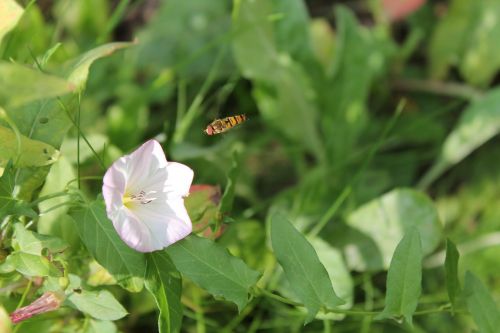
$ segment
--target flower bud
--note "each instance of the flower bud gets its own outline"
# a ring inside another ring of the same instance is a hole
[[[11,321],[15,324],[39,314],[51,311],[58,309],[64,300],[65,296],[63,293],[57,292],[45,292],[42,296],[30,304],[24,307],[20,308],[16,310],[10,314]]]

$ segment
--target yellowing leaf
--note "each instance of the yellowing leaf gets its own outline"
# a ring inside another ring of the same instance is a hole
[[[8,161],[12,159],[17,167],[22,167],[43,166],[52,164],[59,158],[59,151],[53,147],[40,141],[30,139],[22,135],[20,137],[20,147],[18,147],[18,143],[15,132],[10,129],[2,126],[0,126],[0,142],[2,143],[0,146],[0,166],[5,167]]]

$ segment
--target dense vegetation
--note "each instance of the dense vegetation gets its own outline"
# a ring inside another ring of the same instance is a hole
[[[200,332],[497,332],[500,325],[500,267],[500,149],[500,91],[498,87],[500,63],[500,0],[469,1],[378,0],[331,1],[273,0],[115,0],[0,1],[0,332],[96,332]],[[194,227],[193,234],[164,250],[143,254],[123,244],[105,213],[101,191],[103,174],[114,161],[153,137],[161,143],[168,160],[186,164],[196,173],[186,205]],[[249,120],[221,134],[209,136],[202,132],[213,119],[245,114]]]

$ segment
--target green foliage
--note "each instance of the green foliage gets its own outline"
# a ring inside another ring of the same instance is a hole
[[[43,256],[27,253],[21,251],[17,251],[11,253],[0,266],[0,273],[6,273],[13,272],[14,270],[24,275],[32,277],[40,276],[44,277],[48,276],[57,277],[61,277],[62,275],[61,271],[51,262],[47,258]]]
[[[236,150],[233,154],[233,164],[228,174],[226,187],[220,201],[219,208],[219,214],[223,214],[228,213],[231,211],[233,204],[235,193],[236,182],[240,172],[241,167],[241,163],[239,154]]]
[[[431,200],[423,193],[410,189],[396,189],[359,207],[347,217],[347,224],[354,229],[352,233],[352,245],[347,252],[349,265],[353,268],[359,270],[376,270],[387,269],[397,245],[406,233],[413,228],[418,228],[422,243],[422,251],[424,255],[430,254],[437,246],[441,238],[441,226],[437,212]]]
[[[3,171],[3,174],[0,178],[0,216],[17,215],[25,215],[30,216],[36,218],[36,214],[27,203],[22,201],[15,198],[15,187],[16,183],[15,178],[16,177],[12,162],[9,162]]]
[[[147,256],[147,270],[145,280],[145,286],[154,297],[159,310],[158,325],[158,329],[160,333],[177,332],[180,330],[183,316],[181,302],[182,284],[180,274],[165,251],[159,251]]]
[[[481,333],[482,332],[491,333],[496,332],[500,324],[500,312],[497,307],[489,292],[477,277],[472,272],[467,272],[465,276],[465,285],[464,290],[467,306],[473,317]]]
[[[389,269],[387,277],[387,287],[384,311],[376,317],[378,319],[403,317],[411,326],[412,322],[412,316],[416,309],[421,292],[422,270],[422,249],[421,240],[418,229],[412,227],[405,235],[396,248]]]
[[[45,74],[33,69],[14,63],[0,62],[0,96],[0,104],[8,111],[13,108],[41,99],[63,95],[74,91],[75,87],[72,83],[55,76]]]
[[[76,89],[80,91],[84,89],[88,78],[90,66],[97,60],[103,57],[111,55],[116,51],[133,45],[133,43],[118,42],[116,43],[111,43],[100,46],[83,54],[66,65],[64,71],[64,77],[66,77],[68,81],[75,85]]]
[[[240,259],[232,256],[221,246],[209,240],[195,236],[189,236],[183,240],[167,248],[166,251],[179,271],[194,282],[215,296],[219,296],[235,303],[240,311],[248,302],[248,294],[251,288],[257,281],[259,277],[259,273],[251,269]]]
[[[132,291],[138,291],[142,289],[142,278],[144,277],[146,269],[146,261],[144,255],[128,247],[120,238],[113,227],[111,222],[106,215],[104,204],[102,200],[97,200],[87,204],[84,206],[75,208],[70,214],[74,221],[82,241],[92,255],[119,283]]]
[[[17,167],[45,166],[53,163],[58,159],[59,151],[47,144],[36,140],[32,140],[24,136],[20,136],[20,141],[17,141],[16,134],[11,130],[0,125],[0,141],[5,142],[0,149],[0,166],[6,167],[5,166],[8,160],[14,160]]]
[[[455,307],[461,292],[460,284],[458,276],[458,267],[459,253],[455,244],[451,240],[447,239],[446,244],[446,256],[445,263],[446,283],[448,294],[451,304]]]
[[[500,8],[500,3],[494,0],[480,1],[453,0],[447,14],[439,23],[434,33],[430,46],[430,67],[432,75],[438,78],[444,78],[450,66],[455,65],[459,66],[461,73],[468,82],[475,85],[486,86],[491,82],[496,72],[500,67],[500,58],[495,41],[500,31],[500,21],[497,15]]]
[[[484,97],[472,102],[463,112],[458,123],[451,133],[447,137],[443,145],[442,150],[434,165],[428,172],[421,182],[422,186],[427,186],[451,166],[461,161],[472,152],[499,133],[500,129],[500,88],[490,90]]]
[[[499,0],[371,1],[342,4],[299,0],[152,1],[66,0],[44,1],[0,0],[0,305],[0,331],[26,333],[74,332],[105,333],[145,331],[174,332],[405,332],[410,329],[429,332],[496,331],[500,324],[498,267],[500,215],[499,125]],[[193,223],[193,234],[161,251],[145,254],[131,249],[121,240],[109,218],[100,195],[105,168],[152,137],[160,142],[169,160],[187,164],[195,173],[192,190],[184,202]],[[50,290],[66,297],[62,304],[44,304],[55,308],[11,326],[7,316]],[[249,120],[220,135],[207,136],[202,131],[212,120],[245,113]]]
[[[29,253],[35,255],[42,255],[42,251],[46,249],[52,253],[56,253],[64,251],[69,245],[63,240],[59,238],[51,236],[41,234],[31,231],[27,230],[21,223],[16,223],[14,226],[14,240],[18,247],[14,243],[14,248],[15,248],[25,253]]]
[[[80,280],[78,277],[70,276],[72,291],[67,296],[65,303],[69,306],[74,308],[96,319],[103,320],[116,320],[125,316],[128,313],[109,291],[104,290],[96,291],[91,291],[80,288]]]
[[[318,256],[314,249],[301,233],[294,228],[284,215],[277,213],[271,217],[271,238],[273,249],[278,261],[282,267],[293,291],[308,309],[308,315],[306,319],[306,323],[312,320],[321,307],[327,307],[332,308],[344,304],[344,301],[338,297],[333,289],[328,273],[323,265],[319,260]]]

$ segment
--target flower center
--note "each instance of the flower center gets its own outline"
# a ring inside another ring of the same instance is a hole
[[[156,199],[156,197],[149,196],[155,193],[157,192],[155,191],[150,191],[146,192],[142,190],[138,193],[129,195],[127,192],[123,197],[123,203],[127,208],[131,208],[132,205],[138,203],[144,205],[149,203]]]

